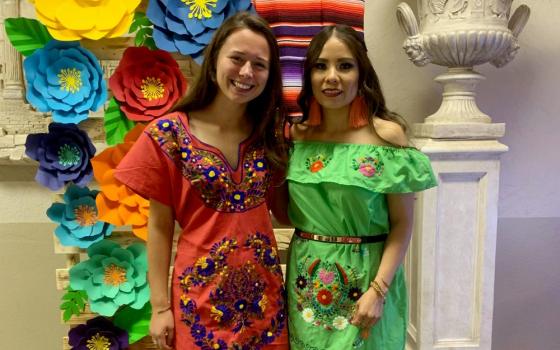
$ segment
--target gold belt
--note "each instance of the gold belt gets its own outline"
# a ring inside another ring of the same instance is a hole
[[[329,243],[348,244],[374,243],[380,242],[384,242],[389,234],[380,234],[372,236],[363,236],[359,237],[353,236],[330,236],[320,235],[312,233],[302,231],[296,228],[294,234],[300,238],[310,240]]]

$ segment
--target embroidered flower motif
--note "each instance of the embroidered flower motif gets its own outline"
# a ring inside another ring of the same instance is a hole
[[[96,179],[99,184],[101,191],[96,198],[99,219],[117,226],[131,225],[133,233],[143,240],[147,240],[147,224],[149,209],[149,201],[137,194],[133,192],[126,186],[114,177],[114,172],[117,166],[132,146],[142,131],[145,126],[138,124],[128,132],[122,143],[106,149],[92,159],[93,171]]]
[[[300,275],[299,275],[296,280],[296,284],[297,288],[302,289],[306,288],[307,284],[307,282],[306,278]]]
[[[312,323],[314,320],[314,311],[310,308],[305,308],[302,312],[302,316],[305,322],[310,323]]]
[[[211,319],[218,323],[219,329],[230,329],[235,333],[243,333],[250,330],[255,320],[262,320],[270,302],[265,294],[266,284],[262,281],[254,263],[249,260],[241,266],[231,267],[227,265],[228,256],[239,248],[237,240],[224,238],[212,246],[208,255],[198,259],[193,266],[187,267],[179,277],[180,283],[183,293],[180,298],[180,306],[182,313],[182,321],[191,328],[191,334],[196,341],[196,345],[202,349],[228,349],[225,342],[214,335],[201,321],[195,301],[186,296],[194,286],[206,286],[217,280],[215,285],[209,294]],[[270,320],[270,326],[257,335],[246,336],[243,344],[233,343],[231,349],[256,349],[271,342],[281,333],[285,323],[285,316],[283,312],[284,302],[281,295],[278,300],[279,312]],[[258,233],[249,237],[245,246],[253,249],[256,259],[260,264],[262,260],[262,252],[270,249],[266,244],[271,241],[265,236]],[[208,273],[212,265],[212,273]]]
[[[382,174],[384,167],[383,163],[379,159],[368,156],[369,157],[363,157],[357,158],[353,160],[353,169],[359,171],[363,175],[367,177],[378,176]]]
[[[74,124],[50,123],[48,127],[48,133],[31,134],[27,137],[25,145],[25,152],[30,158],[39,162],[39,167],[35,176],[36,181],[52,190],[57,190],[61,188],[66,184],[72,182],[82,187],[89,183],[93,175],[92,166],[89,159],[95,154],[96,150],[86,132],[81,130]]]
[[[322,283],[327,285],[332,283],[334,279],[334,272],[332,271],[327,271],[323,269],[322,268],[319,272],[319,277],[322,282]]]
[[[68,334],[69,338],[69,345],[71,345],[73,350],[115,350],[128,349],[129,345],[128,336],[127,332],[117,327],[108,319],[99,315],[98,317],[88,320],[86,324],[82,324],[70,329]]]
[[[121,36],[127,32],[132,22],[136,7],[140,4],[141,0],[114,0],[94,1],[72,0],[34,0],[37,17],[47,28],[49,32],[54,38],[64,41],[87,39],[96,40],[103,38],[112,38]]]
[[[280,267],[280,263],[277,251],[271,241],[267,236],[257,232],[256,234],[250,235],[245,243],[245,246],[253,248],[255,255],[255,259],[264,266],[270,271],[279,275],[283,274]]]
[[[318,292],[316,297],[317,301],[323,305],[330,305],[333,299],[333,295],[332,294],[329,290],[323,289]]]
[[[362,291],[358,288],[354,287],[349,290],[349,298],[354,301],[358,301],[361,296],[362,296]]]
[[[46,213],[51,220],[59,224],[55,230],[55,234],[58,238],[61,244],[67,246],[76,246],[82,248],[87,248],[92,244],[110,235],[114,226],[99,220],[95,200],[98,191],[93,191],[86,187],[82,188],[71,184],[66,190],[64,197],[64,203],[53,203]]]
[[[343,322],[341,318],[348,319],[352,314],[355,302],[361,295],[361,291],[358,286],[361,277],[348,265],[345,270],[340,264],[309,257],[297,263],[297,275],[294,291],[298,309],[305,321],[329,331],[344,329],[348,325]]]
[[[146,278],[147,268],[146,247],[140,243],[133,244],[124,249],[116,243],[108,240],[102,240],[87,248],[89,259],[81,262],[69,269],[70,286],[75,290],[83,290],[87,292],[91,310],[105,316],[112,316],[121,305],[127,305],[134,309],[141,309],[149,301],[149,289]]]
[[[186,80],[181,72],[177,63],[168,52],[160,50],[151,50],[145,47],[129,47],[125,51],[119,64],[109,81],[109,86],[124,113],[128,119],[135,121],[150,121],[161,116],[169,111],[172,106],[185,94],[187,86]]]
[[[348,325],[349,324],[348,319],[342,316],[338,316],[334,318],[332,325],[335,329],[340,330],[344,330]]]
[[[209,43],[215,30],[219,27],[224,20],[239,11],[252,11],[252,2],[248,0],[235,1],[231,0],[153,0],[148,3],[147,16],[154,25],[153,37],[158,48],[171,52],[179,52],[184,55],[189,55],[200,64],[202,60],[202,51]]]
[[[216,210],[224,212],[243,212],[262,204],[266,198],[266,194],[271,178],[264,156],[264,150],[261,144],[253,144],[249,146],[243,157],[243,176],[242,181],[238,183],[233,180],[231,175],[227,170],[224,159],[214,153],[193,147],[191,138],[180,121],[174,118],[157,120],[146,129],[153,139],[181,170],[184,177],[197,189],[206,205]]]
[[[327,166],[330,161],[330,157],[327,157],[321,154],[319,155],[318,155],[307,158],[306,163],[306,168],[307,168],[313,173],[315,173],[321,170],[325,167]]]
[[[53,121],[63,123],[78,123],[87,118],[90,110],[97,111],[105,102],[107,98],[107,90],[101,67],[97,59],[91,52],[80,46],[79,42],[63,42],[52,40],[42,48],[37,49],[34,53],[24,60],[23,65],[27,84],[26,97],[30,104],[42,112],[52,112]]]

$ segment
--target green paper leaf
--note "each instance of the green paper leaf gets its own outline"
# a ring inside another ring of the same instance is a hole
[[[142,43],[147,37],[151,37],[152,33],[153,33],[153,29],[149,27],[144,27],[140,29],[139,29],[135,37],[135,44],[136,46],[140,46]]]
[[[53,39],[51,35],[48,32],[45,26],[35,19],[23,18],[7,18],[4,23],[6,32],[9,39],[14,48],[24,56],[29,56],[38,49],[44,47],[46,43]]]
[[[146,303],[142,309],[138,310],[132,308],[128,306],[125,306],[119,309],[115,315],[113,321],[114,325],[129,332],[129,343],[131,344],[143,338],[149,334],[149,326],[152,310],[150,303]]]
[[[63,315],[63,320],[66,322],[74,315],[78,316],[84,311],[85,307],[85,302],[87,299],[87,293],[84,291],[78,291],[71,289],[69,286],[66,293],[61,298],[63,301],[60,306],[60,310],[64,310]]]
[[[128,119],[120,109],[118,102],[113,98],[109,102],[109,106],[105,112],[104,119],[104,128],[106,136],[106,141],[108,145],[114,145],[120,143],[122,143],[127,132],[133,128],[135,124],[134,122]]]
[[[146,38],[142,45],[145,46],[152,50],[156,50],[157,48],[157,47],[153,38],[152,37]]]

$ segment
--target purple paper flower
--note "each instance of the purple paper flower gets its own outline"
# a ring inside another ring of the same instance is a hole
[[[114,350],[128,349],[129,344],[127,332],[113,325],[113,323],[105,317],[100,316],[89,320],[86,323],[71,329],[68,334],[69,338],[69,344],[72,346],[71,350],[109,349]]]
[[[239,11],[248,11],[253,9],[251,0],[205,0],[201,1],[187,0],[151,0],[148,5],[147,14],[150,21],[154,24],[153,37],[157,47],[170,52],[179,52],[184,55],[190,55],[196,62],[201,63],[203,50],[209,43],[215,30],[221,25],[224,20]]]
[[[35,178],[36,181],[52,190],[57,190],[63,187],[67,183],[72,182],[81,187],[86,186],[90,181],[93,175],[93,169],[90,160],[94,155],[96,150],[86,132],[82,131],[74,124],[50,123],[48,133],[32,134],[28,135],[25,146],[26,155],[39,162],[39,167]]]
[[[78,123],[87,118],[90,110],[95,111],[102,107],[107,98],[107,90],[106,83],[103,78],[103,72],[97,59],[91,52],[80,46],[79,42],[63,42],[52,40],[42,48],[38,49],[24,61],[23,65],[27,84],[27,92],[26,97],[30,104],[42,112],[52,112],[53,121],[63,123]]]

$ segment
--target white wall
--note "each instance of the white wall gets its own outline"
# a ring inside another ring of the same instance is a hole
[[[474,68],[488,78],[479,85],[477,100],[480,108],[497,123],[506,123],[506,135],[500,141],[510,147],[510,151],[503,156],[501,178],[499,212],[499,217],[560,217],[560,181],[555,180],[560,172],[560,95],[559,89],[560,71],[557,67],[560,59],[560,37],[557,23],[560,16],[560,0],[515,0],[512,9],[524,3],[531,7],[532,12],[528,23],[520,37],[520,50],[516,58],[506,66],[500,69],[487,64]],[[398,26],[395,15],[395,9],[400,0],[366,0],[365,30],[370,56],[381,80],[389,107],[406,117],[409,122],[420,122],[427,116],[436,111],[441,99],[441,87],[431,80],[446,68],[432,65],[420,68],[409,62],[402,48],[405,36]],[[417,1],[407,0],[408,4],[415,10]]]
[[[513,0],[513,9],[524,3],[533,10],[527,25],[520,36],[520,51],[512,62],[500,69],[487,64],[475,68],[488,78],[479,84],[477,101],[480,108],[497,123],[506,123],[506,134],[500,141],[510,147],[502,157],[501,168],[493,330],[493,350],[555,350],[560,348],[559,318],[560,310],[560,186],[560,115],[560,31],[557,24],[560,14],[560,0]],[[371,58],[380,78],[389,107],[406,117],[409,122],[420,122],[427,116],[435,112],[441,101],[441,87],[431,79],[446,69],[432,65],[420,68],[410,63],[401,47],[405,37],[396,22],[395,9],[400,0],[366,0],[365,27],[366,38]],[[406,0],[409,5],[416,11],[416,0]]]

